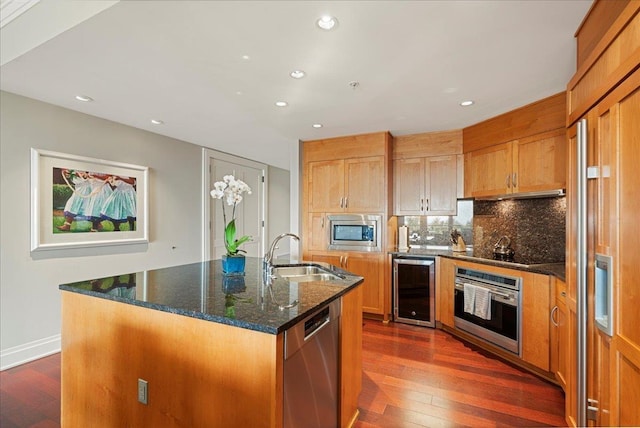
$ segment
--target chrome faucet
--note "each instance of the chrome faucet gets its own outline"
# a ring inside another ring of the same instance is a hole
[[[263,265],[265,273],[269,276],[271,276],[273,272],[273,267],[272,263],[274,255],[274,252],[277,247],[277,243],[282,239],[288,236],[297,241],[301,240],[298,236],[292,233],[283,233],[275,238],[272,243],[267,253],[264,258]]]

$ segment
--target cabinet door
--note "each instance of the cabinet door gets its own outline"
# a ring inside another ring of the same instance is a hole
[[[312,212],[308,214],[308,222],[309,228],[305,238],[308,240],[306,248],[311,251],[326,251],[328,246],[328,221],[325,213],[318,213]]]
[[[347,254],[347,260],[345,269],[353,273],[364,277],[364,281],[362,285],[363,291],[363,311],[368,313],[384,315],[384,284],[382,276],[383,269],[384,255],[361,253],[354,253],[352,252]]]
[[[344,161],[345,198],[344,207],[345,212],[366,213],[375,213],[384,212],[387,195],[385,183],[385,163],[384,156],[377,156],[375,157],[348,159]]]
[[[325,161],[309,162],[308,166],[309,170],[308,176],[310,181],[306,184],[309,197],[309,212],[338,212],[342,211],[344,203],[344,160],[332,160]]]
[[[436,283],[436,296],[437,300],[436,309],[436,320],[449,327],[454,328],[454,298],[455,276],[455,262],[451,259],[439,257],[437,262]]]
[[[337,267],[344,268],[343,263],[344,255],[331,255],[315,254],[311,253],[307,258],[314,262],[321,262],[328,263],[332,265]]]
[[[358,286],[343,296],[342,301],[340,340],[340,386],[339,427],[350,427],[358,414],[358,398],[362,389],[362,286]]]
[[[471,152],[465,154],[465,197],[475,197],[492,196],[512,193],[511,178],[513,159],[511,142],[502,144]]]
[[[566,185],[566,171],[567,163],[566,146],[567,142],[565,129],[561,129],[519,140],[513,143],[514,169],[511,180],[513,192],[530,192],[559,189],[564,189]]]
[[[549,313],[551,309],[550,302],[550,292],[549,277],[545,275],[526,273],[522,275],[523,281],[521,293],[522,305],[522,359],[527,362],[545,371],[549,371],[550,353],[550,326]]]
[[[425,176],[425,167],[424,158],[413,158],[409,159],[394,160],[394,215],[423,215],[424,205],[425,185],[426,181]]]
[[[455,215],[457,212],[457,157],[454,155],[448,156],[430,157],[425,159],[425,199],[424,207],[427,215]]]
[[[566,293],[566,285],[561,280],[556,280],[556,304],[557,310],[554,318],[556,334],[556,344],[554,342],[556,358],[555,370],[556,378],[565,392],[567,385],[567,373],[569,365],[569,332],[567,318]]]

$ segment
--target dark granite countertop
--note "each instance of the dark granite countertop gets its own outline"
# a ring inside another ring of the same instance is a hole
[[[330,265],[319,263],[344,276],[345,280],[333,281],[317,281],[300,283],[277,278],[273,279],[271,285],[264,285],[262,259],[247,257],[245,276],[235,277],[223,276],[220,259],[160,269],[125,274],[60,285],[61,290],[83,294],[162,311],[273,334],[277,334],[289,328],[321,306],[341,296],[362,282],[363,278]],[[288,264],[279,259],[277,266]]]
[[[550,275],[565,281],[565,262],[549,263],[523,264],[490,259],[473,256],[473,249],[468,249],[465,253],[459,252],[454,252],[450,249],[434,248],[411,248],[407,251],[394,251],[388,252],[395,257],[431,257],[438,256],[495,266],[511,269]]]

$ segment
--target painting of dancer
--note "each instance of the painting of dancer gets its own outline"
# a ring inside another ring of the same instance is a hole
[[[149,168],[144,166],[41,150],[31,148],[31,251],[93,247],[129,244],[148,244],[148,180]]]
[[[136,203],[136,177],[112,175],[107,173],[66,168],[53,168],[53,199],[53,233],[80,233],[103,232],[135,231],[137,214]]]

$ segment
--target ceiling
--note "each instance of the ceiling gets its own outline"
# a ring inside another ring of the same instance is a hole
[[[462,128],[564,90],[575,69],[575,33],[592,0],[480,1],[154,1],[66,2],[102,5],[72,20],[57,2],[41,1],[2,27],[3,51],[10,45],[17,49],[13,59],[5,59],[0,70],[0,89],[74,110],[283,168],[290,169],[290,149],[297,141],[386,130],[398,135]],[[323,14],[336,16],[340,24],[332,32],[319,29],[314,22]],[[46,17],[47,28],[28,21],[39,13]],[[289,77],[290,71],[303,69],[307,76],[298,80]],[[73,98],[79,94],[90,96],[95,101],[82,103]],[[461,108],[459,102],[470,99],[476,104]],[[275,107],[275,101],[286,100],[288,107]],[[163,125],[153,125],[149,119],[163,120]],[[33,32],[48,30],[38,38]],[[33,46],[20,47],[27,40]]]

